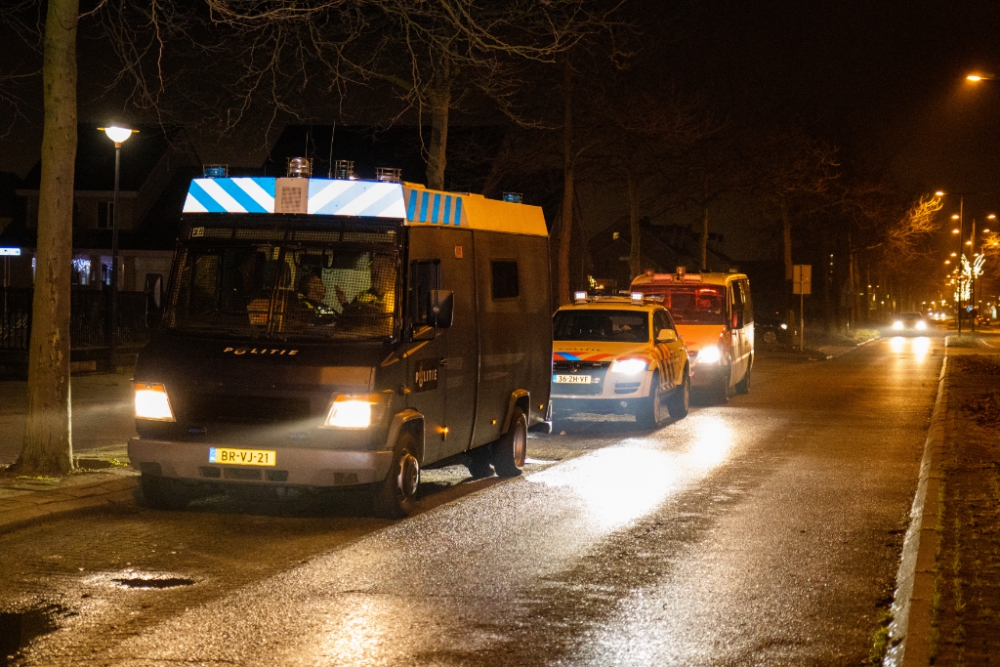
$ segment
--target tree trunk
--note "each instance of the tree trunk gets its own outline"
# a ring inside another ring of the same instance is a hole
[[[700,254],[700,263],[699,268],[701,272],[708,272],[707,257],[707,251],[709,232],[709,207],[708,184],[708,176],[706,172],[704,176],[703,187],[702,212],[702,228]]]
[[[786,280],[790,282],[793,278],[792,250],[791,223],[787,203],[782,202],[780,211],[782,223],[783,253]]]
[[[573,223],[574,195],[574,173],[575,157],[573,149],[573,122],[571,93],[572,83],[572,71],[568,59],[565,64],[564,77],[565,88],[564,93],[564,189],[558,241],[557,284],[557,297],[559,305],[564,305],[570,302],[570,257]]]
[[[631,241],[629,258],[630,280],[638,276],[641,272],[641,232],[639,222],[639,201],[638,188],[632,168],[626,168],[629,202],[630,226]]]
[[[42,165],[39,198],[38,235],[32,323],[29,357],[27,417],[22,451],[14,469],[22,474],[41,475],[62,475],[72,470],[70,394],[70,276],[72,253],[72,218],[75,158],[77,147],[77,85],[76,40],[78,16],[78,0],[49,0],[45,29],[43,79],[44,122],[41,159]]]
[[[428,96],[431,107],[431,135],[426,168],[427,188],[437,190],[443,190],[446,164],[446,153],[451,95],[450,88],[442,91],[436,91]]]

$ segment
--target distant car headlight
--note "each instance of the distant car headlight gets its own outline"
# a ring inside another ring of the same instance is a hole
[[[918,330],[926,330],[927,326],[925,322],[921,320],[916,322],[915,327]]]
[[[782,323],[781,322],[780,327],[782,330],[786,330],[788,329],[788,325],[786,323]]]
[[[721,353],[718,346],[710,346],[699,350],[696,359],[698,363],[711,364],[719,363],[722,357]]]
[[[163,384],[155,383],[134,383],[135,399],[135,418],[140,419],[169,422],[174,422],[175,420],[167,393]]]
[[[648,366],[648,362],[641,359],[624,359],[620,360],[616,360],[611,364],[610,372],[628,375],[633,375],[647,370]]]
[[[377,408],[381,403],[382,395],[378,394],[370,395],[336,395],[331,402],[322,428],[367,429],[373,423]]]
[[[892,328],[895,330],[901,330],[905,327],[902,321],[897,320],[893,322]]]

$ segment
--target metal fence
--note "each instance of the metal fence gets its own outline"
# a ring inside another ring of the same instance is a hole
[[[71,293],[70,341],[72,350],[106,346],[107,313],[110,307],[110,293],[101,291],[75,291]],[[0,350],[27,350],[29,346],[32,317],[33,290],[22,288],[0,288]],[[118,297],[117,320],[118,346],[140,346],[148,340],[149,331],[146,325],[146,301],[144,292],[119,292]]]

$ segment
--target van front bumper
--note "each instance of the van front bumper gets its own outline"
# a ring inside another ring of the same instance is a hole
[[[368,484],[383,480],[389,472],[393,451],[336,450],[286,447],[276,448],[276,464],[272,466],[244,466],[209,462],[209,449],[215,447],[233,448],[231,444],[178,442],[133,438],[128,442],[128,454],[132,467],[143,473],[194,482],[217,484],[266,484],[276,486],[327,487]]]
[[[705,365],[693,365],[691,373],[691,384],[692,388],[705,388],[714,387],[721,382],[728,381],[729,365],[707,364]]]

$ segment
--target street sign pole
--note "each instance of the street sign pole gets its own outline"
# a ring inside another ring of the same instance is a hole
[[[800,294],[800,316],[799,341],[800,351],[804,351],[804,295],[811,294],[811,265],[793,265],[793,294]]]

